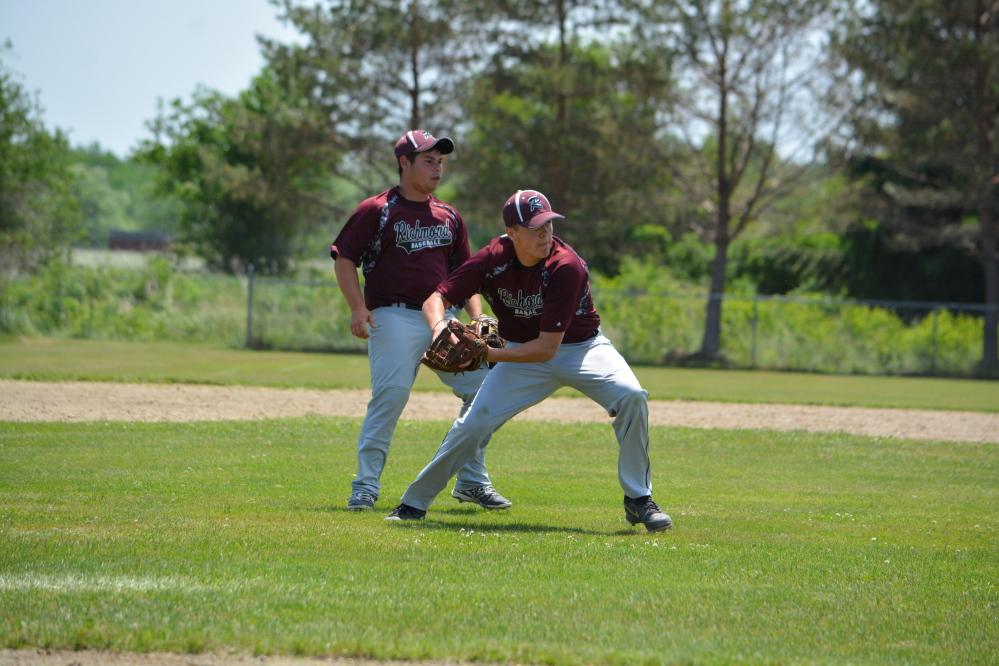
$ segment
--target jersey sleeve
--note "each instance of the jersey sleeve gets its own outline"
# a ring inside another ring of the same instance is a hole
[[[479,293],[484,281],[485,270],[488,260],[489,247],[485,247],[462,263],[440,283],[437,290],[450,304],[458,304],[463,303],[472,296]]]
[[[335,259],[340,256],[360,266],[362,256],[377,232],[378,214],[378,209],[371,199],[362,202],[350,217],[334,241],[331,246],[331,257]]]
[[[468,239],[467,228],[461,216],[454,209],[450,209],[454,215],[455,221],[455,238],[453,243],[449,260],[449,274],[461,266],[471,257],[470,245]]]

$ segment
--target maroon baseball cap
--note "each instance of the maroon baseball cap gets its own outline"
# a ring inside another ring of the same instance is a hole
[[[395,144],[395,155],[397,159],[415,152],[424,152],[436,149],[443,154],[451,154],[454,149],[454,143],[450,138],[444,137],[437,139],[430,132],[420,129],[407,132]]]
[[[541,226],[551,219],[556,218],[564,218],[564,216],[552,211],[550,204],[546,196],[535,190],[521,190],[509,198],[503,208],[503,217],[505,226],[510,227],[520,225],[529,229],[534,229]]]

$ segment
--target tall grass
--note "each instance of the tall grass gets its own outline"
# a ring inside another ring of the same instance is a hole
[[[625,523],[616,475],[616,444],[610,427],[509,423],[491,440],[489,460],[493,482],[515,504],[509,512],[488,513],[440,496],[423,523],[388,524],[382,519],[436,448],[447,423],[400,423],[375,513],[353,514],[344,509],[354,466],[358,419],[303,418],[251,423],[131,424],[2,424],[0,441],[0,646],[186,652],[207,651],[558,664],[893,664],[994,664],[999,657],[997,563],[999,548],[999,454],[994,446],[810,434],[652,428],[652,457],[656,497],[675,519],[675,531],[653,535]]]
[[[958,312],[895,311],[850,303],[753,301],[741,296],[724,301],[721,351],[730,366],[843,374],[932,374],[968,377],[976,373],[982,346],[982,318]],[[168,262],[159,258],[140,270],[106,267],[54,266],[44,273],[8,283],[0,294],[0,334],[116,340],[213,342],[239,348],[247,343],[248,281],[244,278],[173,271]],[[613,279],[593,276],[594,295],[605,331],[633,364],[679,364],[700,345],[704,324],[705,300],[689,285],[676,284],[650,266],[626,264],[624,273]],[[253,283],[250,346],[269,349],[363,352],[367,344],[349,334],[349,311],[330,275],[313,271],[317,279],[297,281],[257,278]]]
[[[220,343],[235,346],[241,345],[245,335],[246,281],[232,277],[174,271],[165,259],[156,259],[141,271],[127,268],[73,266],[54,264],[43,272],[7,283],[0,295],[0,332],[10,335],[36,335],[90,339],[147,341],[172,340]]]

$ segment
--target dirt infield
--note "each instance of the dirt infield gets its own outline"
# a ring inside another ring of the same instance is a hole
[[[368,390],[320,390],[192,385],[124,384],[97,382],[73,382],[59,383],[0,380],[0,421],[152,421],[249,420],[314,415],[352,417],[362,417],[370,394]],[[992,413],[791,405],[775,405],[681,401],[650,401],[650,424],[700,428],[794,430],[847,433],[897,438],[999,443],[999,414]],[[586,398],[551,398],[518,416],[516,420],[567,422],[610,422],[607,413]],[[416,420],[452,420],[461,406],[457,398],[445,393],[414,392],[401,418]]]

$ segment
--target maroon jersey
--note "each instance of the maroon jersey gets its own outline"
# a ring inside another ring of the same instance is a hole
[[[364,277],[365,304],[368,310],[400,302],[421,306],[447,275],[469,258],[470,252],[465,224],[456,210],[432,196],[425,203],[407,200],[395,187],[362,202],[351,216],[331,246],[331,255],[334,259],[339,255],[361,266]]]
[[[563,343],[581,342],[593,336],[601,321],[594,308],[588,280],[588,267],[570,246],[557,237],[553,237],[552,248],[547,259],[531,267],[525,267],[517,260],[513,242],[506,236],[497,238],[473,256],[439,285],[437,289],[450,304],[462,302],[477,292],[488,301],[499,322],[499,335],[512,342],[525,343],[537,338],[541,332],[564,332]]]

